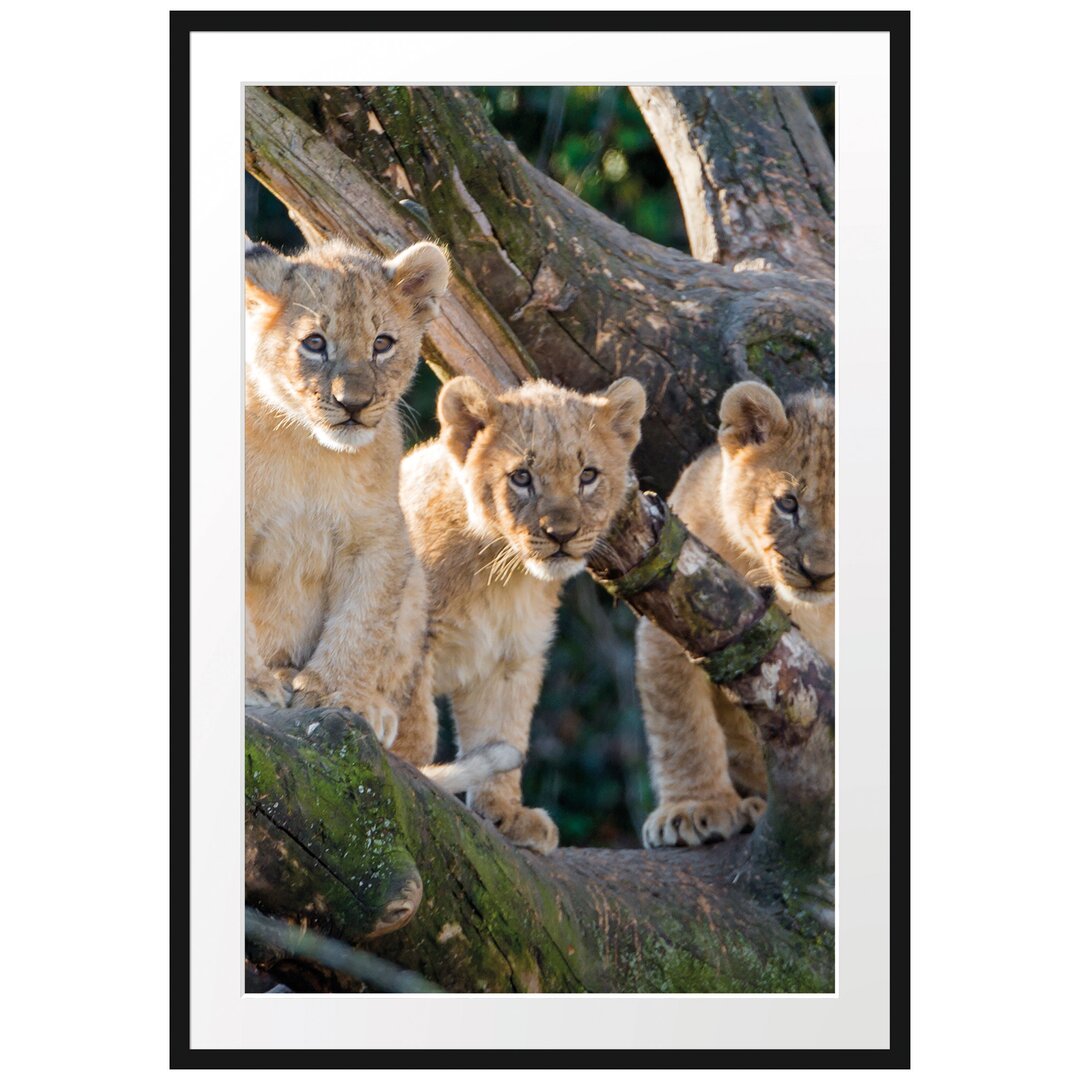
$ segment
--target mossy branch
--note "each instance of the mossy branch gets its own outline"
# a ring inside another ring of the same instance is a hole
[[[590,557],[590,571],[603,586],[661,628],[740,703],[757,726],[763,744],[769,787],[767,813],[755,832],[752,853],[757,868],[783,877],[792,888],[809,888],[820,894],[828,892],[833,858],[834,814],[834,701],[832,668],[761,592],[688,531],[658,496],[631,491],[606,539],[604,550]]]
[[[782,884],[761,875],[749,860],[750,837],[698,851],[560,850],[546,858],[511,846],[493,827],[382,748],[361,718],[339,710],[248,710],[247,720],[248,903],[261,913],[283,917],[392,961],[453,992],[829,992],[832,988],[832,934],[809,912],[785,902]],[[285,965],[254,948],[250,959],[286,983],[298,960]],[[319,989],[317,963],[305,975],[305,989]]]

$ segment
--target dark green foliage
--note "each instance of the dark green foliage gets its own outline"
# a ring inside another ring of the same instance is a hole
[[[436,403],[442,384],[432,369],[425,364],[420,364],[414,381],[406,398],[406,408],[403,412],[407,445],[411,447],[427,441],[437,436],[439,432],[439,426],[436,414]]]
[[[835,157],[834,132],[835,100],[835,88],[830,85],[805,87],[804,90],[816,120],[828,145],[830,151]]]
[[[665,164],[634,101],[625,87],[535,87],[475,87],[471,89],[482,100],[495,127],[516,145],[530,161],[586,201],[631,230],[667,246],[689,251],[680,205]]]
[[[624,605],[618,606],[585,574],[568,583],[541,697],[534,719],[529,763],[524,776],[524,801],[548,809],[560,830],[562,844],[570,846],[638,846],[641,826],[650,808],[644,733],[634,681],[634,614]]]
[[[287,254],[293,254],[305,246],[303,236],[290,218],[287,209],[276,197],[249,174],[245,174],[245,231],[252,240],[269,244],[277,250]]]

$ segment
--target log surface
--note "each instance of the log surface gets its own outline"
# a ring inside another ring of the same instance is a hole
[[[562,850],[547,858],[511,846],[493,827],[382,748],[361,718],[340,710],[249,710],[247,716],[248,904],[266,914],[281,916],[395,962],[451,992],[829,992],[832,986],[832,937],[828,929],[790,908],[778,884],[754,875],[748,837],[695,851]],[[256,956],[265,971],[281,975],[274,961]],[[387,911],[395,921],[407,910],[408,920],[387,931]],[[306,989],[319,989],[310,973]]]

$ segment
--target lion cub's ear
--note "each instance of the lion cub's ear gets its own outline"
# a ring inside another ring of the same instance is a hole
[[[248,313],[263,323],[267,322],[277,314],[282,304],[280,294],[286,273],[289,267],[289,261],[267,245],[254,242],[245,233],[245,286],[246,306]]]
[[[774,392],[763,384],[746,380],[729,388],[722,399],[719,412],[720,428],[718,439],[722,446],[730,452],[751,444],[762,444],[787,430],[788,423],[783,404]]]
[[[434,243],[423,241],[411,246],[384,264],[388,276],[393,287],[412,301],[417,316],[425,322],[437,315],[439,310],[439,299],[448,289],[450,273],[449,263],[443,251]]]
[[[632,451],[641,439],[640,424],[646,410],[647,404],[645,392],[642,386],[636,379],[625,377],[616,380],[604,391],[599,395],[603,400],[601,408],[616,435],[626,444],[628,450]]]
[[[437,408],[442,440],[454,458],[462,465],[478,433],[494,421],[499,413],[500,405],[496,397],[477,381],[469,376],[459,376],[445,384],[438,399]]]

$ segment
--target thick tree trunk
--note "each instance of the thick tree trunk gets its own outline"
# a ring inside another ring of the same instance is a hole
[[[832,936],[813,903],[795,905],[782,880],[757,869],[750,857],[750,836],[697,851],[560,851],[546,858],[513,847],[490,825],[437,789],[412,767],[384,752],[363,720],[338,710],[248,710],[247,723],[248,904],[402,965],[453,992],[830,992],[833,986]],[[295,957],[258,947],[250,950],[261,970],[309,991],[358,989]]]
[[[716,438],[716,411],[723,391],[734,381],[758,376],[781,393],[833,385],[832,281],[790,272],[735,272],[649,242],[609,220],[534,168],[494,130],[474,96],[454,88],[255,87],[248,89],[247,162],[249,170],[319,231],[335,228],[379,242],[387,230],[361,213],[379,183],[386,206],[405,199],[451,250],[460,286],[480,292],[541,375],[584,391],[599,389],[617,376],[633,375],[645,384],[650,402],[636,465],[644,483],[668,492],[687,460]],[[464,335],[454,344],[436,338],[440,369],[472,374],[473,354]]]
[[[699,259],[733,267],[740,265],[793,270],[808,276],[832,280],[834,261],[834,173],[832,156],[799,87],[667,87],[637,86],[630,89],[668,165],[678,191],[693,254]]]

